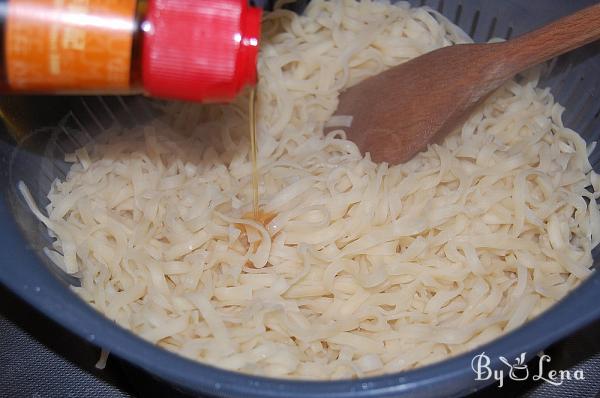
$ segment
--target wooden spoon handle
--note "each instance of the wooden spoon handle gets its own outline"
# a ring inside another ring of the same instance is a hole
[[[586,44],[600,39],[600,2],[542,27],[508,42],[509,46],[515,50],[511,53],[516,68],[522,70],[531,67]]]

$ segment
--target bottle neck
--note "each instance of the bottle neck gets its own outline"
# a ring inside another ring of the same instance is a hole
[[[198,2],[197,0],[147,0],[148,7],[140,27],[142,51],[142,84],[146,93],[157,97],[204,102],[230,101],[239,93],[244,86],[256,84],[256,64],[261,22],[261,9],[248,6],[248,0],[214,0]]]
[[[136,5],[135,18],[132,46],[131,53],[131,62],[130,83],[132,91],[134,92],[143,93],[142,76],[142,58],[143,36],[142,25],[146,18],[148,7],[148,0],[138,0]]]

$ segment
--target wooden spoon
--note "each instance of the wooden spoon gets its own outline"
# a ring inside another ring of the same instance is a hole
[[[378,162],[384,161],[395,164],[407,161],[433,141],[444,137],[468,117],[471,110],[492,92],[519,72],[600,38],[600,2],[513,40],[490,44],[462,44],[442,48],[411,60],[370,78],[348,89],[341,94],[337,115],[353,115],[352,126],[346,130],[348,138],[355,142],[363,153],[370,152],[372,159]]]

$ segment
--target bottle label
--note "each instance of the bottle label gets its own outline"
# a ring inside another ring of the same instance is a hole
[[[130,86],[130,73],[133,36],[137,28],[135,24],[136,0],[9,0],[5,34],[5,61],[9,88],[19,91],[83,91],[87,90],[110,91],[127,90]]]

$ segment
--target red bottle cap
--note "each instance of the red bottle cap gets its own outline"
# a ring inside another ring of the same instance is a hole
[[[228,101],[234,98],[244,86],[256,83],[256,65],[260,32],[261,12],[259,8],[249,7],[246,0],[150,0],[146,17],[141,27],[143,32],[142,57],[142,82],[147,93],[158,97],[196,101]]]

